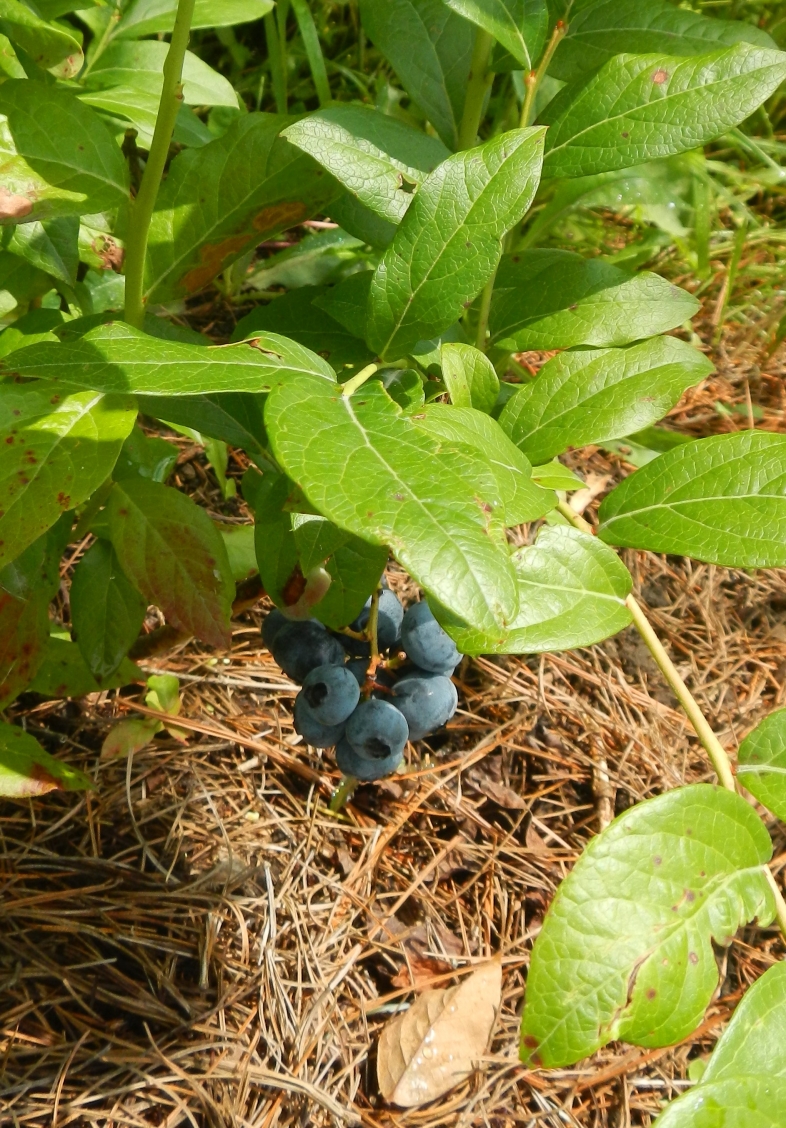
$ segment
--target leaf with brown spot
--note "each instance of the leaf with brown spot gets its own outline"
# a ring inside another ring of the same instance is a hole
[[[0,723],[0,796],[18,798],[39,795],[54,790],[78,790],[91,789],[95,786],[90,779],[80,771],[56,759],[43,749],[36,739],[17,726]]]
[[[58,520],[63,511],[84,501],[103,483],[111,472],[125,438],[133,426],[136,416],[136,406],[131,396],[108,396],[89,391],[64,396],[54,405],[52,401],[53,385],[42,380],[18,385],[4,385],[0,406],[0,511],[0,567],[13,560]]]
[[[441,1096],[471,1076],[487,1049],[501,1003],[502,975],[501,956],[477,967],[459,986],[424,992],[407,1011],[396,1016],[386,1024],[380,1036],[377,1061],[378,1084],[383,1098],[400,1107],[418,1107]]]
[[[110,537],[124,572],[143,595],[162,610],[169,623],[195,635],[211,645],[221,648],[231,643],[229,622],[235,587],[224,542],[206,512],[185,495],[172,488],[140,478],[130,479],[113,485],[106,508]]]
[[[128,199],[129,170],[109,128],[95,110],[79,101],[67,87],[20,79],[7,79],[0,86],[0,114],[5,118],[0,123],[0,159],[4,192],[31,202],[32,206],[23,214],[27,222],[98,212],[117,207]]]
[[[101,758],[126,757],[133,753],[144,749],[163,728],[162,723],[152,718],[127,718],[119,722],[112,727],[103,742],[101,749]]]
[[[720,980],[713,943],[729,943],[738,927],[756,918],[762,926],[770,923],[776,910],[765,870],[773,849],[769,834],[751,806],[738,794],[706,784],[681,787],[630,808],[588,844],[570,875],[562,883],[548,911],[531,956],[522,1026],[522,1060],[533,1066],[558,1067],[575,1063],[616,1038],[647,1047],[671,1045],[689,1036],[699,1024]]]
[[[150,304],[164,302],[201,289],[264,236],[269,236],[322,210],[340,192],[336,181],[305,154],[278,136],[281,130],[295,119],[279,115],[250,113],[239,118],[223,136],[202,147],[184,150],[173,161],[160,191],[151,225],[145,284],[146,299]]]

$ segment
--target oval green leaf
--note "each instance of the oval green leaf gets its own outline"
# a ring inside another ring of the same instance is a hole
[[[750,987],[735,1011],[730,1023],[718,1041],[705,1071],[697,1085],[672,1103],[656,1121],[656,1128],[781,1128],[786,1100],[786,961],[772,966]]]
[[[44,794],[53,790],[77,790],[94,789],[94,784],[84,773],[58,760],[45,751],[36,739],[17,726],[0,723],[0,796],[17,799]]]
[[[631,589],[631,575],[616,555],[595,538],[563,525],[541,527],[535,544],[518,549],[512,556],[519,592],[519,612],[506,633],[483,633],[462,627],[444,610],[436,609],[442,624],[454,639],[461,652],[475,655],[495,653],[533,653],[564,650],[591,645],[620,631],[632,621],[624,602]]]
[[[510,351],[571,348],[580,344],[599,347],[618,346],[659,334],[683,324],[699,310],[700,304],[692,295],[653,273],[646,271],[632,274],[600,259],[587,259],[573,252],[556,249],[534,249],[504,256],[496,277],[489,321],[492,344]]]
[[[0,566],[12,560],[58,520],[61,515],[87,499],[110,474],[125,439],[135,423],[136,406],[132,398],[125,396],[105,396],[98,392],[82,392],[69,395],[52,382],[0,385]]]
[[[383,218],[398,224],[412,202],[414,192],[439,163],[449,156],[449,150],[437,139],[371,107],[359,105],[337,105],[322,109],[288,126],[282,134],[288,141],[310,155],[332,174],[358,200]]]
[[[138,635],[146,614],[147,601],[128,579],[123,571],[114,549],[108,541],[98,539],[78,562],[74,571],[70,592],[72,634],[90,671],[99,682],[112,675],[119,667]]]
[[[461,16],[488,32],[525,70],[531,70],[537,62],[543,46],[548,29],[549,13],[546,0],[444,0],[448,5]]]
[[[419,583],[464,620],[480,629],[494,629],[509,622],[517,611],[517,595],[505,535],[497,483],[483,457],[436,441],[417,427],[374,380],[348,397],[315,378],[300,377],[276,387],[267,400],[265,419],[276,458],[319,512],[338,526],[373,544],[386,545]]]
[[[404,356],[418,341],[435,337],[460,317],[469,301],[475,298],[500,261],[503,235],[521,219],[531,202],[539,180],[544,132],[537,128],[513,130],[499,135],[476,148],[450,156],[422,184],[374,274],[369,295],[367,341],[383,358]]]
[[[786,79],[786,53],[742,43],[720,51],[689,58],[658,54],[616,55],[586,81],[565,87],[549,104],[540,119],[549,126],[543,170],[544,177],[576,177],[618,169],[693,149],[715,138],[750,115]]]
[[[118,206],[128,199],[128,167],[110,131],[94,110],[80,102],[68,89],[23,79],[12,79],[0,84],[0,114],[6,117],[0,124],[0,162],[3,168],[3,186],[0,195],[0,219],[42,220],[58,216],[92,213]]]
[[[779,709],[766,716],[741,743],[738,752],[737,775],[743,785],[762,803],[782,820],[786,822],[786,709]]]
[[[534,464],[540,464],[568,449],[622,437],[640,430],[660,419],[675,405],[686,388],[696,385],[713,370],[713,365],[698,351],[676,337],[660,337],[623,349],[578,350],[561,353],[543,366],[534,380],[524,385],[508,400],[499,417],[500,425]]]
[[[15,351],[0,363],[0,371],[20,376],[41,378],[70,387],[97,389],[103,392],[130,392],[161,396],[183,397],[204,393],[237,392],[265,393],[286,374],[309,374],[334,383],[336,374],[325,360],[295,342],[274,334],[260,334],[249,341],[230,345],[204,347],[153,337],[118,321],[99,326],[82,337],[57,344],[43,342]]]
[[[127,577],[148,600],[158,606],[172,625],[218,648],[226,647],[231,643],[230,616],[235,589],[226,549],[222,539],[206,512],[185,495],[172,488],[141,478],[129,478],[113,485],[106,507],[109,535]]]
[[[720,46],[745,42],[775,49],[776,44],[766,32],[748,21],[720,19],[713,14],[711,18],[675,6],[665,0],[593,0],[571,12],[567,32],[560,44],[549,68],[549,74],[563,81],[570,81],[598,69],[615,55],[625,52],[640,54],[654,52],[684,56],[701,55]]]
[[[601,504],[599,535],[609,544],[690,556],[703,561],[731,567],[786,567],[786,436],[748,430],[685,443],[648,463],[616,487]]]
[[[488,357],[475,347],[465,344],[453,342],[443,342],[440,348],[440,356],[443,379],[453,405],[460,408],[472,408],[490,414],[497,401],[500,385],[498,376]]]
[[[739,926],[756,918],[766,926],[775,916],[774,900],[764,868],[772,853],[772,843],[762,822],[742,796],[705,784],[683,787],[636,805],[618,818],[588,845],[571,874],[560,885],[532,951],[522,1028],[522,1060],[533,1065],[558,1066],[572,1064],[616,1038],[644,1046],[666,1046],[688,1036],[700,1022],[718,984],[719,974],[712,943],[729,944]]]
[[[445,144],[452,149],[456,149],[460,122],[464,105],[474,37],[472,26],[454,13],[440,0],[386,0],[385,4],[374,0],[360,0],[359,7],[363,28],[377,48],[393,67],[407,92],[433,126]]]

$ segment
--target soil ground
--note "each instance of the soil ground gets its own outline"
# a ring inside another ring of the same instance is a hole
[[[305,748],[291,727],[294,692],[260,642],[264,602],[236,618],[232,652],[219,655],[191,641],[142,664],[148,672],[168,670],[181,677],[186,745],[164,735],[126,761],[100,759],[98,751],[109,728],[143,699],[138,686],[69,702],[22,697],[9,712],[50,748],[91,774],[98,788],[93,794],[59,793],[2,808],[0,854],[5,888],[0,913],[0,1122],[5,1126],[261,1128],[362,1123],[370,1128],[569,1125],[591,1128],[646,1128],[666,1101],[684,1091],[689,1061],[708,1053],[746,987],[785,953],[776,929],[745,928],[719,956],[721,985],[698,1032],[674,1048],[647,1051],[616,1043],[570,1070],[527,1072],[517,1063],[517,1030],[531,946],[553,892],[590,837],[630,804],[686,782],[713,779],[703,753],[633,628],[591,649],[556,655],[468,660],[459,668],[460,709],[444,735],[413,750],[404,775],[359,789],[342,819],[325,810],[338,777],[331,757]],[[722,740],[731,751],[759,718],[786,700],[786,592],[783,572],[749,573],[631,552],[625,557],[653,623]],[[477,963],[497,951],[504,957],[503,1005],[491,1047],[476,1076],[435,1104],[407,1113],[384,1104],[376,1084],[375,1049],[383,1022],[425,988],[456,983]],[[672,413],[671,424],[698,435],[749,426],[749,405],[760,408],[759,428],[784,430],[782,367],[763,361],[755,325],[736,327],[713,354],[719,370]],[[177,478],[212,508],[217,492],[198,447],[183,442]],[[574,461],[594,487],[630,472],[623,457],[589,449]],[[779,880],[786,865],[786,831],[770,818]]]

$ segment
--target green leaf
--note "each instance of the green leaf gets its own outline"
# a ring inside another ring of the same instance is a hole
[[[0,0],[0,32],[23,50],[37,66],[50,71],[58,77],[65,79],[76,77],[84,61],[79,41],[73,30],[65,26],[54,26],[45,20],[26,4],[16,0]]]
[[[181,706],[179,679],[175,675],[169,674],[153,675],[147,678],[148,691],[145,699],[148,706],[152,709],[175,716],[179,715]]]
[[[292,525],[292,514],[284,509],[294,485],[285,475],[267,470],[262,476],[256,476],[252,495],[244,478],[245,495],[254,509],[255,519],[255,553],[260,577],[266,592],[278,607],[285,608],[297,602],[305,586],[305,579],[301,570]]]
[[[0,113],[7,118],[0,123],[0,162],[3,168],[3,186],[0,192],[0,219],[42,220],[62,216],[96,212],[119,205],[128,199],[128,168],[111,133],[94,110],[84,105],[67,89],[19,79],[0,84]]]
[[[132,87],[160,97],[163,81],[163,66],[169,49],[167,43],[148,40],[138,42],[118,40],[111,43],[94,62],[84,82],[85,90],[99,90],[117,87]],[[230,82],[192,52],[186,51],[182,74],[183,90],[183,102],[190,106],[229,106],[237,109],[237,97]]]
[[[364,30],[395,71],[407,92],[433,126],[445,144],[452,150],[457,147],[459,126],[464,105],[474,39],[473,30],[469,23],[449,10],[442,0],[388,0],[384,4],[374,0],[360,0],[359,9]]]
[[[330,203],[330,216],[348,233],[371,247],[383,249],[389,245],[395,235],[396,225],[389,221],[383,219],[371,209],[362,204],[359,199],[348,192],[345,192]]]
[[[221,524],[218,528],[226,549],[232,576],[235,582],[238,583],[256,574],[258,570],[254,541],[254,525],[231,525]]]
[[[629,435],[661,419],[677,402],[685,389],[701,382],[713,369],[712,363],[694,348],[677,338],[661,336],[624,349],[578,350],[561,353],[543,366],[534,380],[524,385],[508,400],[499,417],[500,426],[536,465],[572,447],[579,447]]]
[[[173,160],[158,195],[151,223],[145,282],[145,300],[152,305],[201,291],[218,273],[263,240],[322,211],[339,190],[335,181],[307,155],[277,136],[293,119],[271,114],[251,113],[241,116],[221,137],[200,149],[184,150]]]
[[[695,1086],[669,1105],[656,1122],[657,1128],[780,1128],[786,1103],[786,962],[781,961],[770,967],[747,991],[717,1043],[705,1071]]]
[[[540,173],[543,136],[542,129],[520,129],[501,134],[473,149],[455,154],[441,164],[421,186],[375,272],[369,296],[367,341],[382,356],[399,357],[420,340],[434,337],[456,321],[496,268],[501,254],[501,237],[523,216],[532,201]]]
[[[60,586],[60,557],[71,532],[71,515],[65,513],[55,526],[26,549],[22,554],[0,571],[0,708],[5,708],[31,681],[44,658],[49,638],[49,604]]]
[[[288,126],[283,132],[288,141],[310,155],[331,173],[352,195],[383,218],[398,224],[413,200],[413,193],[443,160],[449,156],[449,152],[440,141],[368,106],[344,104],[322,109]]]
[[[336,374],[325,361],[296,343],[274,334],[260,334],[251,341],[225,346],[202,347],[153,337],[121,322],[111,322],[97,327],[82,337],[55,345],[47,342],[16,351],[0,365],[0,370],[27,377],[34,376],[68,387],[99,389],[105,392],[130,392],[176,397],[219,392],[264,392],[286,375],[310,374],[334,383]]]
[[[498,347],[511,351],[569,348],[578,345],[617,346],[658,334],[683,324],[699,310],[700,304],[692,295],[650,271],[631,274],[600,259],[589,259],[569,251],[554,249],[534,249],[503,257],[496,278],[490,314],[491,341]]]
[[[217,393],[212,395],[190,396],[139,396],[137,400],[140,410],[171,425],[182,426],[241,448],[255,461],[268,461],[265,446],[266,441],[263,418],[265,394],[239,393]]]
[[[332,287],[328,287],[324,293],[313,299],[314,305],[329,314],[331,318],[356,337],[364,339],[366,326],[366,309],[374,273],[369,270],[361,270],[350,275]]]
[[[76,283],[76,274],[79,263],[78,244],[79,221],[77,216],[58,218],[46,221],[19,223],[9,230],[9,236],[5,244],[10,251],[72,288]]]
[[[114,469],[113,476],[117,481],[130,476],[139,476],[164,483],[175,466],[179,451],[173,443],[161,438],[147,436],[139,426],[135,426],[124,443]]]
[[[72,634],[90,671],[99,682],[114,674],[139,634],[147,609],[147,602],[125,575],[112,545],[104,540],[97,540],[80,560],[74,571],[70,592]]]
[[[338,227],[313,232],[258,262],[246,276],[245,285],[259,291],[274,291],[281,287],[292,290],[307,286],[316,286],[342,276],[349,270],[356,270],[363,262],[364,252],[363,241]],[[328,206],[333,213],[332,203]]]
[[[123,442],[135,423],[136,409],[133,399],[123,396],[105,396],[94,391],[67,395],[53,383],[0,384],[0,566],[15,557],[58,520],[61,514],[86,500],[111,473]]]
[[[602,66],[613,56],[625,52],[641,54],[651,52],[686,56],[703,54],[722,44],[730,45],[745,42],[768,48],[777,46],[767,33],[750,22],[706,17],[688,10],[676,8],[665,0],[647,0],[646,5],[639,0],[597,0],[571,12],[566,35],[559,45],[548,73],[563,81],[571,81]]]
[[[57,340],[51,330],[63,323],[63,315],[59,310],[41,309],[32,309],[26,314],[19,318],[0,333],[0,358],[4,357],[16,349],[41,340]]]
[[[532,951],[522,1026],[522,1057],[525,1062],[549,1067],[572,1064],[616,1038],[644,1046],[667,1046],[688,1036],[700,1022],[720,980],[712,943],[729,944],[737,928],[757,917],[764,926],[774,918],[774,901],[764,870],[773,848],[762,821],[741,796],[703,783],[671,791],[632,807],[592,840],[554,898]]]
[[[582,84],[568,86],[557,95],[540,118],[548,127],[543,177],[574,177],[622,168],[693,149],[709,141],[746,119],[786,78],[786,53],[742,43],[723,50],[691,58],[657,54],[617,55]]]
[[[127,576],[143,595],[162,610],[168,622],[180,630],[190,632],[209,644],[219,648],[229,646],[231,639],[229,620],[235,591],[227,554],[222,539],[205,511],[184,494],[155,482],[137,478],[114,484],[107,503],[109,535]]]
[[[239,321],[232,335],[232,341],[239,341],[265,333],[274,332],[297,342],[322,357],[344,378],[348,378],[355,368],[361,368],[374,358],[368,346],[316,304],[316,300],[330,293],[330,288],[306,286],[286,293],[264,306],[258,306]],[[359,311],[355,310],[356,320]]]
[[[156,734],[162,730],[164,726],[160,721],[152,718],[128,718],[117,723],[111,728],[103,742],[101,749],[101,758],[120,757],[127,757],[133,753],[140,751],[149,745]]]
[[[537,62],[544,44],[548,28],[549,16],[547,0],[445,0],[449,7],[461,16],[487,31],[526,70],[531,70]]]
[[[388,552],[386,547],[373,545],[341,530],[323,517],[296,513],[293,517],[293,533],[301,570],[305,575],[321,565],[330,576],[331,582],[327,592],[312,610],[313,616],[334,630],[346,626],[358,616],[368,598],[376,588],[387,563]]]
[[[56,637],[50,637],[44,660],[28,688],[33,691],[48,697],[60,698],[81,696],[144,681],[144,674],[134,663],[124,658],[116,672],[99,682],[90,671],[76,643]]]
[[[659,457],[618,485],[601,504],[599,535],[609,544],[683,555],[730,567],[777,567],[786,565],[786,436],[748,430],[687,442]]]
[[[555,459],[545,464],[533,467],[531,473],[533,480],[544,488],[568,492],[583,488],[584,484],[583,480],[577,475]]]
[[[191,29],[227,27],[260,19],[273,8],[273,0],[196,0]],[[171,32],[174,26],[178,0],[137,0],[127,10],[118,26],[117,36],[137,39],[147,35]]]
[[[132,86],[117,86],[81,93],[78,98],[83,104],[104,112],[107,116],[108,123],[120,144],[127,129],[132,125],[137,131],[137,143],[142,148],[150,148],[157,118],[160,95]],[[176,144],[196,147],[205,146],[213,140],[213,136],[204,124],[188,106],[181,104],[174,125],[173,140]]]
[[[743,785],[763,804],[775,813],[781,820],[786,821],[786,709],[779,709],[765,717],[739,745],[737,775]]]
[[[502,506],[497,484],[482,457],[434,441],[415,425],[386,394],[378,382],[370,381],[349,398],[312,378],[303,377],[274,389],[266,406],[266,424],[277,459],[319,512],[342,528],[373,544],[388,545],[396,557],[420,584],[469,623],[485,630],[510,620],[518,608],[502,518]]]
[[[462,653],[533,653],[564,650],[591,645],[620,631],[632,621],[624,601],[631,589],[631,575],[614,553],[595,538],[563,525],[543,525],[533,546],[523,547],[512,555],[519,592],[519,612],[507,632],[478,632],[463,626],[438,608],[438,614],[443,625],[453,638]]]
[[[475,347],[460,343],[446,342],[441,345],[440,351],[443,379],[453,405],[459,408],[471,407],[482,412],[490,413],[496,404],[500,386],[498,377],[489,359]]]
[[[543,489],[530,480],[531,463],[510,440],[497,422],[488,415],[470,407],[459,408],[444,404],[431,404],[420,414],[411,416],[413,423],[439,442],[444,442],[458,449],[467,448],[476,452],[488,462],[497,481],[500,496],[503,500],[505,524],[510,527],[542,517],[557,504],[553,491]]]
[[[93,782],[79,770],[56,759],[43,749],[37,740],[18,726],[0,723],[0,796],[16,799],[40,795],[55,790],[82,790],[95,788]]]
[[[425,402],[425,394],[423,380],[419,372],[411,368],[404,369],[389,369],[381,372],[379,381],[389,396],[409,415],[421,409]]]

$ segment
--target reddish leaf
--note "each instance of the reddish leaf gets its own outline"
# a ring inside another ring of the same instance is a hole
[[[107,505],[109,534],[124,571],[146,598],[160,608],[171,625],[195,635],[211,645],[221,648],[231,644],[229,623],[234,586],[226,550],[220,535],[205,512],[185,495],[172,488],[140,478],[126,480],[113,486]]]

